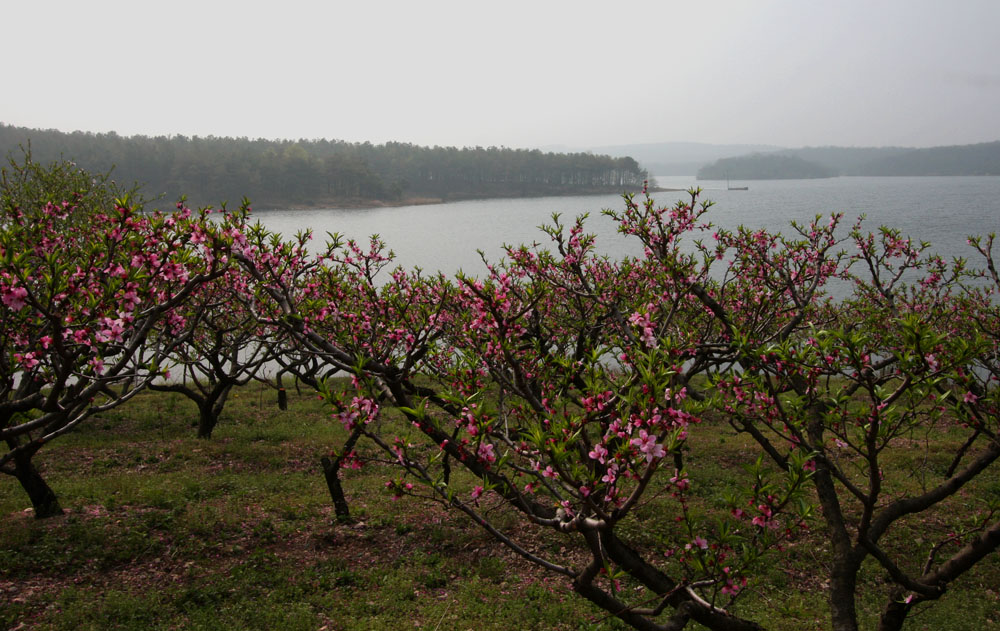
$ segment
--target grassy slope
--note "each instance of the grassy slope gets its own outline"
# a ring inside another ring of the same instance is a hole
[[[345,486],[356,520],[346,524],[336,523],[317,460],[343,435],[320,401],[309,395],[293,396],[288,412],[278,412],[272,391],[262,392],[255,386],[235,393],[212,441],[194,439],[195,408],[177,395],[146,395],[42,451],[37,459],[68,512],[66,516],[38,523],[25,511],[26,497],[12,478],[0,478],[0,629],[326,629],[622,629],[621,625],[572,594],[564,580],[537,570],[498,545],[462,518],[411,498],[393,501],[381,488],[394,471],[377,465],[345,473]],[[821,568],[827,563],[821,538],[799,540],[774,562],[739,607],[775,630],[826,628],[827,613]],[[909,629],[1000,629],[1000,559],[994,556],[952,589],[939,605],[911,619]],[[705,426],[693,435],[691,467],[707,496],[733,482],[732,473],[755,455],[743,439],[720,427]],[[862,612],[868,625],[882,603],[880,573],[872,570],[863,577]],[[656,523],[665,517],[656,499],[641,509],[640,518]],[[565,541],[542,539],[537,545],[558,553]],[[1000,492],[996,477],[978,492]]]

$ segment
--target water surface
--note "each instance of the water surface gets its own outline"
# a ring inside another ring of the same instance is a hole
[[[702,187],[702,198],[716,202],[707,218],[720,227],[733,228],[740,224],[786,231],[791,220],[807,222],[817,214],[845,213],[848,225],[857,217],[864,214],[872,231],[880,225],[892,226],[919,240],[930,241],[934,249],[946,257],[974,255],[966,240],[969,235],[996,232],[1000,226],[1000,177],[845,177],[828,179],[733,182],[733,186],[750,186],[747,191],[726,191],[726,182],[698,181],[692,176],[658,176],[659,186],[675,188]],[[253,215],[270,229],[290,235],[301,229],[313,229],[317,241],[323,241],[327,232],[338,232],[350,238],[363,239],[378,233],[396,254],[398,264],[408,267],[418,266],[428,271],[484,273],[484,267],[476,250],[482,250],[491,261],[502,257],[502,245],[549,241],[537,226],[551,222],[551,214],[560,212],[566,224],[579,214],[588,213],[588,231],[596,234],[599,251],[614,256],[639,253],[635,241],[619,235],[613,222],[600,214],[603,208],[623,209],[620,195],[462,201],[443,204],[381,208],[260,211]],[[664,192],[653,195],[660,205],[673,205],[685,193]]]

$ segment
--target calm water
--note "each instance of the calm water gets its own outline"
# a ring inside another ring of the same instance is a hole
[[[790,220],[807,221],[817,214],[844,213],[849,224],[862,213],[872,231],[880,225],[895,226],[916,239],[930,241],[936,251],[948,257],[973,255],[966,241],[968,235],[1000,231],[1000,177],[954,177],[874,178],[852,177],[812,180],[732,182],[733,186],[749,185],[748,191],[727,191],[725,182],[695,180],[693,176],[657,176],[659,186],[677,188],[699,186],[705,191],[702,198],[716,202],[707,218],[718,226],[730,228],[740,225],[785,230]],[[589,213],[588,231],[596,234],[599,249],[608,255],[635,254],[638,250],[635,243],[617,234],[613,222],[601,215],[601,209],[624,207],[620,195],[470,201],[396,208],[260,211],[254,215],[270,229],[289,235],[309,227],[321,241],[327,232],[338,232],[348,237],[363,239],[377,232],[394,251],[400,265],[452,273],[460,269],[477,275],[485,271],[476,249],[482,250],[491,261],[502,257],[502,245],[549,241],[537,226],[550,222],[551,213],[561,213],[565,224],[581,213]],[[654,196],[659,204],[672,205],[684,193],[659,193]]]

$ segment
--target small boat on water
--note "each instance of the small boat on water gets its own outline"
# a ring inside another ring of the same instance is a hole
[[[744,191],[749,190],[747,186],[739,187],[735,187],[731,185],[729,179],[728,174],[727,177],[727,190],[734,191]]]

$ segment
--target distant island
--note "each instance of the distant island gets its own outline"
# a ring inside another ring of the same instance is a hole
[[[700,167],[722,158],[762,153],[770,153],[784,149],[780,146],[756,144],[717,144],[690,142],[656,142],[634,144],[588,146],[573,148],[562,146],[552,146],[547,149],[555,151],[583,151],[600,155],[629,156],[638,161],[651,175],[694,175]]]
[[[740,180],[822,178],[841,176],[963,176],[1000,175],[1000,141],[969,145],[947,146],[920,149],[895,147],[879,148],[811,147],[721,158],[697,170],[697,179],[719,180],[728,178]]]
[[[559,153],[499,147],[425,147],[395,142],[378,145],[331,140],[275,140],[238,138],[167,136],[120,136],[114,133],[65,132],[24,128],[0,124],[0,156],[17,156],[28,146],[35,161],[45,163],[67,158],[90,172],[110,172],[113,179],[124,185],[142,184],[141,193],[148,199],[164,199],[171,203],[184,194],[192,205],[236,203],[246,196],[259,208],[328,207],[359,207],[448,201],[462,199],[605,193],[639,191],[649,176],[634,158],[584,153]]]

